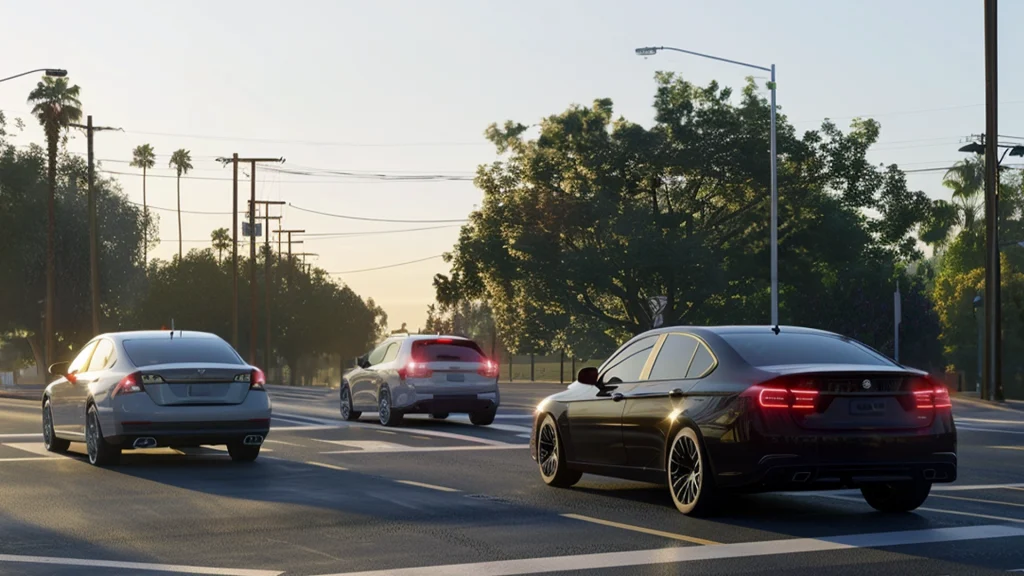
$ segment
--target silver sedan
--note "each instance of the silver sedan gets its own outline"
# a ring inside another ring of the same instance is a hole
[[[213,334],[182,331],[138,331],[99,335],[85,345],[72,362],[59,362],[50,366],[50,373],[58,378],[45,389],[42,401],[42,416],[45,448],[53,452],[65,452],[72,441],[85,442],[90,463],[95,465],[114,464],[119,460],[122,449],[211,445],[226,445],[232,460],[251,461],[256,459],[270,426],[271,403],[264,387],[265,377],[261,370],[246,363],[228,343]]]

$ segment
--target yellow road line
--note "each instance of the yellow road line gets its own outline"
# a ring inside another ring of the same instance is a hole
[[[330,469],[335,470],[343,471],[347,471],[348,469],[344,467],[330,464],[312,461],[308,461],[305,463],[312,465]]]
[[[396,482],[412,486],[435,490],[445,492],[459,492],[459,490],[451,488],[435,485],[413,481],[407,480],[396,480]]]
[[[396,432],[384,430],[377,430],[377,432],[384,434],[394,435],[397,434]]]
[[[432,438],[426,436],[414,435],[410,437],[423,440],[432,440]]]
[[[1024,451],[1024,446],[991,446],[990,448],[1002,449],[1013,450],[1019,450]]]
[[[605,520],[574,514],[562,514],[563,517],[597,524],[612,527],[648,534],[701,545],[715,545],[720,543],[712,541],[685,535],[667,532],[636,526]]]
[[[950,499],[963,501],[967,501],[990,504],[1003,505],[1007,505],[1017,507],[1024,507],[1024,504],[984,499],[965,497],[950,496],[935,494],[930,494],[931,497]]]

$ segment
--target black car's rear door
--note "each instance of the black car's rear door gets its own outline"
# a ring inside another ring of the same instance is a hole
[[[651,352],[658,339],[657,334],[629,343],[618,352],[603,370],[599,378],[599,384],[586,391],[580,398],[569,402],[568,415],[574,460],[583,463],[610,466],[626,466],[626,455],[622,431],[622,418],[625,397],[639,382]]]

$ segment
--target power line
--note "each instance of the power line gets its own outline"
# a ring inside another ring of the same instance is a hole
[[[371,143],[294,140],[225,136],[137,131],[125,131],[132,134],[199,139],[239,142],[251,142],[281,144],[290,144],[320,146],[347,147],[432,147],[451,146],[455,147],[466,146],[491,146],[490,142],[483,141],[467,142],[419,142],[397,143]]]
[[[407,179],[378,179],[367,181],[347,181],[339,179],[327,180],[278,180],[274,183],[287,184],[373,184],[396,183],[432,183],[454,181],[471,181],[471,178],[449,178],[421,179],[417,180]],[[181,180],[234,181],[229,177],[193,176],[182,175]],[[100,171],[107,174],[127,176],[142,177],[142,173],[125,172],[102,169]],[[155,174],[149,173],[147,178],[166,178],[173,179],[178,177],[172,174]]]
[[[305,212],[331,217],[352,220],[378,222],[403,223],[463,223],[468,221],[468,219],[447,219],[437,220],[415,219],[387,219],[363,217],[352,216],[318,211],[304,208],[289,203],[288,206],[294,209]]]
[[[187,210],[181,210],[182,213],[192,214],[215,215],[232,215],[232,212],[193,211]],[[156,206],[149,204],[145,207],[150,209],[174,212],[179,211],[175,208],[169,208]],[[143,206],[143,204],[141,203],[128,200],[128,203],[138,206]]]
[[[440,226],[413,228],[393,230],[358,232],[306,234],[302,237],[309,241],[316,240],[324,240],[375,235],[413,232],[434,230],[455,228],[459,225],[447,225]]]
[[[329,272],[328,275],[338,275],[351,274],[374,271],[404,266],[432,260],[437,258],[441,258],[444,254],[440,254],[432,256],[405,262],[370,268],[337,272]]]

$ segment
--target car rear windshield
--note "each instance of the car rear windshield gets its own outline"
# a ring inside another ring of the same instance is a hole
[[[213,338],[178,338],[168,339],[157,338],[125,340],[123,346],[132,363],[138,367],[172,363],[216,363],[242,365],[242,361],[232,347],[222,340]]]
[[[413,360],[424,362],[449,361],[458,362],[483,362],[485,358],[482,352],[476,343],[468,340],[454,340],[441,339],[437,340],[421,340],[413,342],[412,351]]]
[[[722,334],[721,337],[746,361],[753,366],[771,366],[801,364],[839,364],[892,366],[891,361],[870,349],[851,340],[825,335],[798,333],[787,333],[783,331],[777,335],[773,333],[748,333]]]

